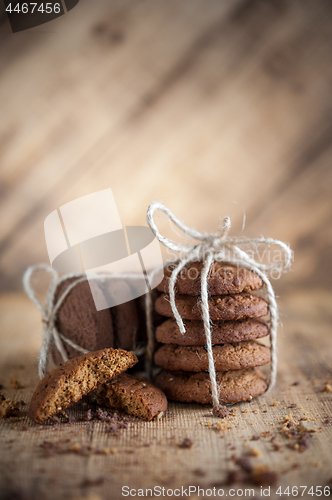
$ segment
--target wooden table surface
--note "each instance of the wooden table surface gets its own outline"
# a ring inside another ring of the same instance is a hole
[[[314,486],[331,486],[332,468],[331,439],[332,435],[332,393],[323,389],[332,381],[331,353],[332,339],[330,331],[332,294],[319,292],[311,294],[301,290],[282,297],[281,304],[283,327],[279,336],[279,371],[277,387],[270,394],[264,395],[248,403],[233,405],[237,409],[235,419],[227,418],[227,430],[218,431],[214,423],[221,420],[213,417],[209,406],[170,403],[167,412],[160,421],[132,423],[117,436],[107,433],[103,423],[83,421],[83,415],[87,408],[77,405],[72,411],[78,421],[72,424],[44,425],[33,424],[27,417],[27,406],[37,382],[36,360],[40,342],[40,317],[34,306],[22,295],[6,295],[0,299],[1,358],[0,381],[4,395],[25,402],[19,417],[1,421],[0,490],[3,498],[35,499],[88,498],[92,500],[121,498],[122,487],[141,488],[163,487],[172,489],[198,485],[202,488],[212,488],[216,485],[228,492],[230,488],[254,488],[256,497],[260,499],[260,487],[248,484],[236,483],[231,486],[222,486],[230,471],[236,469],[232,457],[248,457],[253,466],[265,465],[279,476],[269,498],[283,498],[272,494],[280,485],[283,492],[287,487]],[[282,435],[281,431],[285,418],[289,413],[298,424],[301,418],[313,424],[315,429],[308,449],[303,452],[288,446],[297,442]],[[45,452],[45,441],[61,447],[52,455]],[[190,438],[194,444],[190,450],[179,447],[184,438]],[[89,455],[82,455],[76,450],[88,446],[94,446]],[[12,376],[23,386],[15,389],[11,385]],[[280,450],[273,450],[273,444],[280,444]],[[252,441],[252,435],[260,436],[260,440]],[[302,498],[314,498],[306,492]]]
[[[102,423],[77,422],[71,426],[38,426],[28,422],[24,405],[21,418],[0,422],[2,446],[1,460],[1,497],[8,499],[118,499],[123,485],[137,487],[221,484],[233,466],[232,455],[242,456],[256,447],[260,456],[249,458],[253,464],[265,464],[278,474],[277,486],[326,486],[331,479],[331,423],[324,423],[331,414],[331,394],[323,389],[331,379],[332,181],[332,57],[332,3],[328,0],[134,0],[82,0],[67,15],[40,27],[12,35],[4,18],[0,30],[1,89],[0,154],[0,381],[4,395],[28,403],[37,382],[37,363],[41,326],[39,314],[21,291],[22,272],[28,265],[48,260],[43,231],[44,218],[63,203],[106,187],[111,187],[124,225],[144,224],[147,206],[153,199],[164,201],[185,223],[202,231],[216,231],[220,216],[231,215],[234,235],[273,237],[290,243],[296,255],[292,271],[273,283],[280,298],[282,326],[279,332],[279,375],[276,390],[250,403],[237,405],[237,416],[225,432],[217,432],[208,407],[172,404],[161,422],[137,423],[116,437],[106,433]],[[294,442],[280,435],[279,427],[290,412],[296,420],[312,417],[316,429],[309,449],[302,454],[286,445]],[[45,457],[44,441],[62,441],[65,450],[67,438],[79,446],[89,444],[99,451],[106,448],[117,450],[106,455],[94,452],[89,456],[68,452]],[[276,435],[282,449],[274,452],[270,438],[261,433],[269,431]],[[175,235],[162,217],[158,222],[165,236]],[[178,445],[187,436],[195,443],[191,449],[181,449]],[[23,387],[15,390],[9,382],[14,375]],[[246,229],[241,233],[244,212],[246,216]],[[254,433],[260,436],[259,441],[249,441]],[[82,415],[82,408],[75,407],[75,415]],[[306,492],[302,498],[314,498]]]

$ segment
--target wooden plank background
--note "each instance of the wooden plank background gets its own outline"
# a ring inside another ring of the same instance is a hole
[[[47,215],[65,202],[106,187],[112,187],[123,224],[144,224],[146,209],[152,200],[161,200],[185,222],[203,231],[215,231],[221,216],[230,215],[233,223],[232,235],[269,236],[289,242],[296,254],[292,271],[274,283],[280,299],[283,330],[280,334],[280,363],[278,388],[251,404],[239,405],[237,421],[222,437],[206,426],[208,409],[174,404],[161,423],[140,424],[113,441],[97,423],[90,434],[83,422],[67,429],[30,427],[25,416],[14,422],[2,422],[1,493],[3,498],[41,499],[60,498],[120,499],[121,485],[190,484],[198,467],[205,470],[198,482],[207,486],[222,481],[232,466],[231,455],[244,453],[251,435],[269,429],[289,412],[288,404],[295,403],[304,408],[292,411],[299,418],[310,412],[319,428],[307,453],[299,454],[282,443],[282,453],[272,452],[270,443],[262,438],[256,443],[262,455],[251,460],[267,464],[281,475],[282,485],[327,485],[331,475],[331,425],[322,423],[331,410],[331,394],[322,390],[331,377],[332,181],[332,21],[331,0],[82,0],[71,12],[51,23],[13,35],[4,15],[0,29],[1,88],[0,95],[0,342],[0,379],[5,395],[28,402],[37,380],[36,359],[40,342],[40,319],[34,308],[21,293],[21,277],[26,266],[48,260],[42,224]],[[69,453],[45,459],[39,447],[44,440],[56,440],[61,438],[117,448],[117,455],[83,457]],[[192,450],[180,450],[177,445],[186,434],[195,441]],[[162,217],[159,224],[164,234],[179,239]],[[13,374],[21,381],[24,388],[16,390],[9,385]],[[87,486],[83,481],[102,477],[100,484]],[[244,212],[246,216],[246,229],[241,233]],[[290,385],[299,379],[300,386]]]
[[[64,202],[106,187],[112,188],[124,224],[144,224],[147,206],[154,199],[161,200],[188,224],[207,231],[216,229],[220,216],[228,214],[233,218],[233,234],[240,234],[244,210],[247,217],[245,234],[270,236],[290,242],[296,254],[293,272],[283,279],[283,284],[328,287],[332,277],[331,254],[331,163],[332,107],[331,90],[332,6],[330,0],[223,0],[140,0],[82,1],[68,14],[42,27],[15,34],[6,34],[4,25],[0,54],[2,65],[0,140],[1,168],[0,279],[2,290],[19,290],[23,270],[32,263],[48,260],[43,233],[43,219]],[[162,230],[170,236],[171,229],[164,222]]]

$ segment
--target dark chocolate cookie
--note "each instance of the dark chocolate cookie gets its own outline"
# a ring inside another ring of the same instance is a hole
[[[222,344],[232,342],[246,341],[264,337],[269,334],[269,328],[267,323],[261,320],[253,319],[244,319],[235,321],[216,321],[211,326],[211,338],[213,344]],[[156,341],[166,344],[170,344],[198,346],[202,346],[206,344],[206,340],[202,321],[194,320],[187,320],[185,323],[186,332],[182,335],[174,319],[168,319],[156,328]]]
[[[240,293],[242,294],[215,296],[209,297],[209,304],[210,318],[212,321],[219,320],[236,320],[244,318],[256,318],[264,316],[268,313],[268,303],[262,298],[249,293]],[[200,320],[202,316],[200,301],[195,296],[183,295],[176,295],[176,305],[180,315],[183,319],[196,320]],[[169,301],[169,297],[163,294],[155,301],[155,308],[158,313],[164,316],[173,317],[171,306]]]
[[[109,309],[97,311],[88,281],[84,281],[75,286],[64,300],[58,311],[56,325],[59,332],[80,346],[90,351],[95,351],[100,349],[114,346],[114,340],[112,319]],[[55,303],[75,279],[73,278],[60,283],[55,294]],[[70,359],[82,354],[64,342],[64,346]],[[63,363],[63,359],[54,345],[51,352],[57,364]]]
[[[270,360],[271,356],[269,348],[254,341],[245,341],[247,342],[231,343],[212,347],[215,366],[216,371],[238,370],[260,366],[267,364]],[[160,366],[166,370],[179,371],[188,371],[192,372],[209,371],[207,350],[201,346],[177,346],[173,344],[165,344],[158,349],[155,353],[154,359],[157,366]]]
[[[259,276],[248,270],[224,263],[218,262],[214,262],[210,269],[208,277],[208,294],[213,295],[232,294],[259,289],[263,287],[263,282]],[[198,261],[187,263],[177,277],[176,285],[176,289],[179,294],[192,295],[200,295],[201,291],[201,273],[203,266],[203,262]],[[172,272],[177,263],[166,266],[164,270],[164,278],[157,288],[160,292],[168,293],[168,282]]]
[[[115,306],[110,309],[111,316],[113,320],[114,336],[115,338],[114,343],[115,347],[130,350],[134,349],[136,346],[137,336],[139,325],[139,321],[137,307],[135,300],[131,300]],[[112,284],[112,289],[111,293],[115,298],[118,293],[122,296],[126,295],[130,296],[129,285],[123,280],[119,281],[115,281]]]
[[[208,373],[204,372],[195,373],[187,372],[174,372],[163,371],[155,378],[156,385],[161,388],[169,400],[190,403],[195,402],[203,404],[208,404],[212,402],[211,384]],[[249,368],[251,369],[223,372],[217,372],[217,381],[219,389],[220,403],[228,404],[250,400],[254,397],[258,396],[265,392],[267,385],[265,378],[261,371],[256,368]]]
[[[164,393],[145,379],[124,373],[99,387],[93,394],[93,398],[97,404],[124,411],[130,415],[148,420],[155,418],[160,418],[167,408],[167,399]]]

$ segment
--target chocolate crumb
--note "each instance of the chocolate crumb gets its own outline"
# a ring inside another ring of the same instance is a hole
[[[61,420],[58,416],[54,415],[53,417],[48,420],[52,425],[58,424],[62,421]]]
[[[212,412],[214,417],[224,418],[228,416],[230,412],[230,410],[224,405],[219,405],[214,407]]]
[[[271,471],[264,466],[257,466],[253,471],[251,478],[251,482],[256,485],[262,486],[267,485],[273,485],[277,482],[278,478],[278,474],[275,472]]]
[[[50,457],[54,456],[59,451],[59,447],[58,443],[56,443],[49,441],[44,441],[40,446],[44,451],[45,457],[49,458]]]
[[[178,446],[183,449],[190,449],[192,448],[194,443],[193,442],[190,438],[184,438],[183,440]]]
[[[93,419],[93,414],[91,409],[89,409],[84,415],[84,417],[83,417],[85,421],[89,421]]]
[[[206,476],[206,473],[203,469],[199,468],[198,468],[193,470],[193,474],[195,474],[197,476],[202,477]]]
[[[253,435],[251,438],[252,441],[255,441],[260,440],[260,436],[258,435]]]
[[[240,469],[238,469],[229,472],[226,479],[226,485],[232,485],[236,483],[239,483],[246,482],[248,478],[248,474],[244,471]]]
[[[82,487],[89,487],[98,486],[104,483],[105,479],[104,477],[101,477],[93,480],[91,479],[87,479],[82,483]]]
[[[299,437],[298,441],[299,447],[299,451],[302,452],[306,451],[309,447],[311,443],[311,435],[308,433],[304,433]]]
[[[252,471],[253,467],[248,458],[244,457],[239,457],[241,458],[235,458],[234,460],[235,464],[239,466],[240,468],[246,472],[250,473]]]
[[[291,384],[293,386],[297,386],[301,384],[301,382],[300,381],[296,381]]]

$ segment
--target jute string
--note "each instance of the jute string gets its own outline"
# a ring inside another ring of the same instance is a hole
[[[86,275],[81,273],[74,273],[63,275],[61,278],[56,271],[49,265],[41,263],[28,268],[24,274],[23,279],[23,284],[25,291],[29,297],[37,307],[41,313],[43,325],[42,338],[42,343],[39,356],[38,374],[41,379],[46,376],[49,357],[49,352],[53,341],[64,362],[68,360],[68,356],[65,348],[63,342],[69,345],[82,354],[88,353],[89,351],[71,340],[57,330],[56,325],[57,314],[61,306],[64,302],[66,298],[77,285],[90,279],[102,281],[112,279],[132,279],[137,280],[143,278],[136,274],[112,274],[98,273]],[[38,271],[44,271],[51,275],[51,280],[44,304],[37,298],[32,281],[32,275]],[[58,287],[61,283],[74,277],[74,281],[70,283],[55,302],[55,294]],[[140,348],[132,352],[138,355],[142,354],[145,349]],[[150,299],[150,295],[146,293],[146,304]]]
[[[254,271],[265,283],[269,302],[270,316],[271,368],[269,390],[275,385],[277,372],[277,342],[278,308],[273,288],[267,276],[267,272],[276,270],[280,272],[286,271],[290,267],[293,255],[289,246],[281,241],[263,237],[254,239],[242,238],[232,238],[228,236],[231,224],[229,217],[224,217],[221,229],[214,233],[204,234],[186,226],[166,207],[158,202],[152,202],[149,207],[147,213],[147,222],[159,242],[169,249],[182,254],[169,279],[169,297],[172,310],[181,334],[185,334],[185,326],[176,306],[175,299],[175,286],[177,278],[182,269],[190,262],[198,260],[204,261],[201,273],[201,302],[202,316],[208,357],[209,375],[211,382],[213,405],[217,406],[219,402],[219,394],[213,355],[208,297],[208,279],[211,266],[214,261],[224,261],[239,267]],[[38,264],[28,268],[25,273],[23,279],[24,288],[28,296],[35,304],[41,313],[43,323],[42,342],[39,358],[38,377],[43,378],[46,374],[50,348],[53,341],[64,362],[69,359],[64,345],[64,342],[83,354],[89,352],[58,331],[56,327],[57,314],[65,299],[76,286],[88,279],[87,275],[74,273],[59,277],[58,273],[47,264]],[[188,237],[198,240],[199,244],[187,246],[173,241],[163,236],[159,231],[153,218],[155,211],[161,211]],[[277,245],[282,251],[283,258],[278,262],[263,264],[254,260],[242,247],[262,245]],[[146,369],[146,375],[150,377],[152,360],[154,351],[154,334],[152,316],[152,304],[151,291],[145,295],[147,342],[145,347]],[[37,271],[45,271],[51,275],[51,281],[44,304],[37,298],[32,281],[32,275]],[[89,274],[89,279],[100,280],[115,278],[142,279],[136,274],[124,274],[114,275],[97,273]],[[58,286],[63,282],[71,278],[75,280],[66,288],[55,303],[55,294]],[[150,278],[161,269],[157,268],[150,273]],[[138,353],[143,353],[141,348]]]
[[[169,281],[169,297],[172,310],[181,334],[185,334],[185,326],[176,306],[175,297],[175,284],[179,274],[187,263],[199,260],[203,261],[203,267],[201,273],[201,307],[208,357],[209,374],[211,382],[213,406],[219,406],[219,393],[214,362],[211,335],[211,329],[208,298],[208,277],[211,266],[214,261],[223,261],[252,271],[258,275],[266,285],[267,295],[269,303],[270,317],[271,370],[268,390],[272,389],[276,382],[277,370],[277,342],[278,308],[274,290],[266,273],[270,271],[283,272],[290,268],[293,257],[293,253],[288,245],[278,240],[263,237],[254,239],[229,237],[228,235],[231,225],[230,217],[224,217],[222,227],[216,233],[204,234],[186,226],[165,206],[158,202],[151,202],[147,212],[147,222],[156,237],[164,246],[173,251],[184,254],[172,272]],[[173,241],[163,236],[159,231],[153,217],[156,211],[161,211],[188,237],[197,240],[201,243],[187,246]],[[281,261],[264,264],[253,259],[245,248],[249,245],[256,247],[260,245],[273,245],[279,247],[282,251],[282,257]]]

